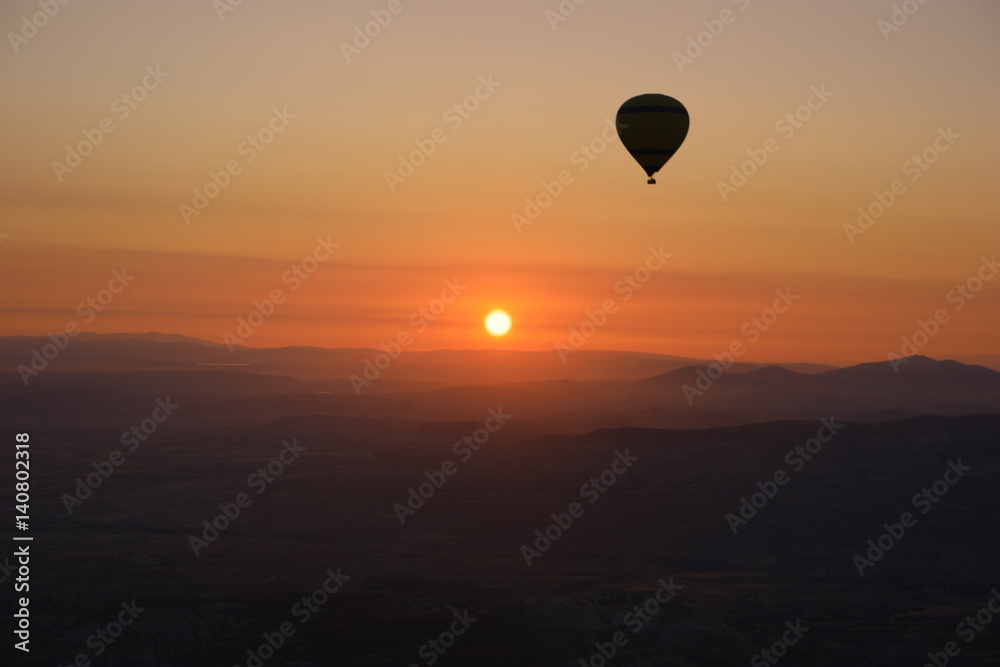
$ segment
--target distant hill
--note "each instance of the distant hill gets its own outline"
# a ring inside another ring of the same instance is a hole
[[[64,371],[196,369],[207,367],[310,379],[347,378],[364,370],[366,360],[373,360],[382,350],[359,348],[284,347],[276,348],[237,347],[232,353],[226,345],[180,335],[151,332],[142,334],[106,334],[84,333],[74,338],[52,363],[52,370]],[[493,384],[555,380],[635,380],[650,377],[683,367],[709,363],[691,358],[645,353],[593,350],[576,351],[565,363],[553,351],[467,350],[439,350],[435,351],[406,351],[379,376],[402,382],[436,383],[440,385],[473,384]],[[32,351],[51,343],[47,337],[0,337],[0,367],[15,367],[30,360]],[[818,364],[792,363],[781,366],[802,373],[823,372],[834,368]],[[737,373],[763,368],[766,364],[736,363],[730,371]]]
[[[299,414],[415,421],[470,422],[482,421],[486,408],[503,406],[523,421],[560,433],[579,433],[606,427],[707,428],[784,419],[817,419],[833,415],[847,420],[875,422],[915,415],[954,416],[1000,412],[1000,373],[981,366],[914,355],[903,363],[875,362],[838,369],[799,364],[779,365],[736,364],[725,374],[705,361],[654,354],[607,351],[580,351],[565,365],[555,353],[494,350],[407,351],[358,393],[349,378],[364,373],[366,360],[375,359],[376,350],[297,347],[230,350],[225,346],[180,336],[154,333],[137,335],[87,335],[73,340],[25,390],[16,372],[18,364],[30,363],[31,352],[49,343],[48,338],[0,337],[0,395],[13,409],[37,412],[62,400],[82,410],[107,410],[107,401],[129,404],[154,392],[191,402],[207,402],[226,414],[243,413],[251,420]]]
[[[208,346],[226,348],[224,344],[209,341],[184,335],[155,332],[139,333],[116,333],[102,334],[90,332],[82,332],[74,339],[78,341],[119,340],[130,340],[147,341],[159,343],[191,343]]]
[[[995,386],[1000,377],[1000,373],[978,365],[969,365],[951,360],[936,360],[923,356],[913,356],[894,362],[878,362],[861,364],[824,373],[821,377],[868,386],[901,386],[916,383],[943,383],[967,387],[980,386],[987,389]]]
[[[981,355],[962,357],[944,357],[956,361],[966,364],[983,366],[992,370],[1000,372],[1000,355]]]

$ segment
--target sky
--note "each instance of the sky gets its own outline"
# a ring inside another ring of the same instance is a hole
[[[475,2],[191,0],[71,2],[39,15],[46,3],[13,0],[0,7],[3,153],[0,162],[0,335],[45,335],[75,323],[86,332],[173,332],[223,343],[230,334],[250,346],[377,347],[406,334],[410,349],[619,349],[708,358],[741,343],[744,361],[861,362],[910,351],[940,357],[995,353],[1000,327],[1000,282],[993,262],[1000,245],[995,186],[1000,98],[1000,4],[984,0],[918,3],[727,0],[694,3],[500,0]],[[688,107],[692,126],[684,144],[651,184],[613,134],[614,114],[626,98],[652,92],[670,95]],[[482,328],[485,314],[502,307],[515,319],[510,335],[494,339]]]

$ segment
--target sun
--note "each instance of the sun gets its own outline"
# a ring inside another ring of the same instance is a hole
[[[485,318],[485,325],[486,329],[491,335],[499,337],[507,334],[511,328],[512,320],[509,314],[503,310],[498,309],[490,312]]]

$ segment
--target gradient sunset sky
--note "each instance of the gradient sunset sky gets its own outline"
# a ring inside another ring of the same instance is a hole
[[[1000,332],[1000,278],[990,282],[958,312],[946,296],[1000,250],[996,178],[1000,145],[1000,4],[987,0],[928,2],[891,33],[892,1],[585,2],[561,22],[557,0],[346,2],[246,0],[223,14],[212,0],[71,2],[34,33],[23,21],[40,11],[37,2],[17,0],[1,6],[4,155],[0,160],[0,228],[0,335],[45,335],[75,320],[87,332],[174,332],[217,342],[276,288],[288,298],[245,343],[251,346],[375,347],[409,331],[415,349],[468,348],[551,349],[609,298],[620,308],[584,347],[708,357],[738,340],[748,344],[744,361],[881,361],[939,309],[950,319],[920,352],[936,357],[996,353]],[[598,154],[604,130],[624,100],[651,91],[677,97],[692,115],[689,138],[652,185],[616,139]],[[241,170],[204,210],[186,220],[179,208],[233,159]],[[717,185],[771,137],[779,149],[724,202]],[[137,278],[89,323],[76,311],[79,303],[98,293],[123,266]],[[801,299],[755,342],[740,331],[787,287]],[[385,175],[438,128],[445,139],[415,172],[391,190]],[[853,244],[844,229],[897,179],[906,189]],[[315,248],[319,236],[340,246],[295,292],[281,277]],[[672,257],[626,302],[614,285],[661,246]],[[566,169],[573,179],[532,224],[517,230],[512,218]],[[413,327],[410,317],[456,279],[467,288],[426,331]],[[115,128],[68,174],[52,166],[105,120]],[[243,142],[269,124],[277,108],[295,116],[251,162]],[[345,57],[343,46],[390,4],[399,10],[366,47]],[[903,166],[951,128],[949,148],[917,179]],[[831,93],[792,134],[776,125],[820,88]],[[495,307],[514,316],[513,332],[498,340],[486,335],[481,318]],[[474,92],[484,79],[496,86],[460,124],[448,110]],[[677,64],[707,22],[720,31],[695,59]],[[152,88],[132,109],[115,100],[144,81]],[[594,160],[577,151],[592,143]]]

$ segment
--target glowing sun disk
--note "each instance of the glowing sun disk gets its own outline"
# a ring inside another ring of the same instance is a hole
[[[512,324],[512,320],[510,316],[506,311],[497,309],[490,312],[485,319],[485,326],[488,332],[494,336],[502,336],[508,333]]]

